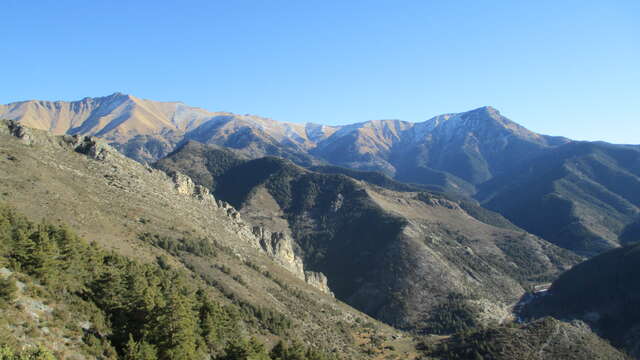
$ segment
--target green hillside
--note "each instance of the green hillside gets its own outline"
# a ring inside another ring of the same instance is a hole
[[[635,244],[609,251],[580,264],[563,274],[553,283],[549,294],[530,304],[526,309],[524,316],[534,317],[550,315],[562,319],[580,319],[586,321],[604,337],[617,346],[625,349],[636,356],[640,356],[640,337],[637,333],[640,329],[640,280],[640,244]]]
[[[519,171],[491,181],[483,185],[478,197],[486,207],[500,213],[517,225],[560,246],[586,256],[592,256],[620,245],[622,233],[637,231],[631,224],[640,217],[640,151],[633,147],[601,143],[573,142],[560,147],[524,165]]]
[[[579,360],[588,359],[611,360],[625,360],[630,358],[590,331],[588,327],[579,322],[566,323],[550,318],[545,318],[528,324],[494,327],[459,333],[447,339],[436,341],[429,339],[425,340],[420,346],[429,359],[456,360],[511,360],[515,359],[532,360]]]

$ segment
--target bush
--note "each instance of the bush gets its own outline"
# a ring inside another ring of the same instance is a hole
[[[16,297],[17,288],[14,278],[10,277],[8,278],[0,278],[0,305],[4,305],[9,303],[13,301]]]

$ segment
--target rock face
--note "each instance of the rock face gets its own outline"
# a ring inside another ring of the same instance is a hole
[[[327,279],[322,273],[310,272],[304,270],[304,264],[302,258],[295,254],[293,239],[281,232],[273,232],[261,226],[251,225],[243,220],[240,213],[233,206],[226,202],[218,200],[217,204],[219,209],[231,219],[236,226],[236,231],[245,239],[255,247],[263,251],[268,255],[276,262],[288,270],[297,277],[319,290],[329,295],[333,296],[333,294],[328,286]],[[194,185],[198,188],[202,188],[200,185]],[[204,191],[209,191],[205,187]],[[307,273],[312,274],[307,277]],[[187,176],[181,175],[187,178],[190,180]]]
[[[9,133],[19,139],[20,139],[26,143],[30,143],[31,139],[31,138],[28,134],[28,130],[17,122],[15,121],[7,121],[6,124]]]
[[[261,248],[278,262],[287,268],[297,276],[302,279],[305,279],[302,259],[295,255],[293,248],[293,240],[289,237],[280,232],[272,232],[260,226],[253,226],[252,231],[258,242]]]
[[[331,291],[328,285],[328,279],[323,273],[319,272],[309,271],[304,272],[305,277],[305,281],[309,284],[319,289],[323,292],[332,296],[335,296]]]
[[[200,185],[196,185],[190,177],[179,172],[173,171],[172,172],[168,172],[168,174],[171,178],[175,184],[176,191],[180,194],[186,195],[205,201],[209,201],[212,205],[217,206],[217,203],[214,197],[207,188]]]
[[[93,137],[85,136],[73,135],[75,136],[64,136],[63,139],[69,143],[77,152],[87,155],[94,159],[99,160],[105,160],[109,155],[109,153],[115,154],[116,150],[112,148],[103,141]]]

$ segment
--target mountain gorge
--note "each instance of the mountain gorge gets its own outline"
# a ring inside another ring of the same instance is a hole
[[[524,164],[517,171],[483,184],[477,197],[489,208],[504,215],[516,224],[558,245],[586,256],[592,256],[631,240],[637,233],[637,222],[640,216],[640,152],[635,147],[602,143],[572,142]]]
[[[296,249],[310,269],[326,274],[329,286],[338,298],[375,317],[401,328],[427,332],[448,332],[482,323],[500,323],[509,315],[509,306],[516,302],[529,285],[550,279],[577,262],[579,258],[515,227],[499,215],[468,203],[462,203],[434,193],[390,190],[338,174],[326,174],[309,171],[286,160],[270,157],[252,160],[241,160],[231,151],[190,141],[154,166],[167,171],[180,171],[192,177],[194,181],[210,189],[215,196],[232,204],[252,223],[275,229],[295,239]],[[437,310],[448,312],[450,307],[458,307],[460,316],[443,321]]]

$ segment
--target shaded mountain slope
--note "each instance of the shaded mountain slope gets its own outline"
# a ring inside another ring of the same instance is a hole
[[[552,285],[548,294],[531,303],[525,310],[527,316],[552,316],[562,319],[580,319],[589,323],[596,331],[615,345],[625,349],[636,357],[640,357],[640,283],[638,279],[640,275],[640,244],[631,245],[609,251],[580,264],[560,276]]]
[[[458,328],[485,322],[499,322],[508,316],[508,305],[524,293],[523,286],[554,278],[559,272],[577,261],[576,257],[517,228],[496,214],[480,210],[471,203],[463,204],[440,195],[423,192],[399,192],[368,184],[340,174],[323,174],[303,169],[286,160],[274,158],[248,160],[234,159],[231,151],[190,142],[155,165],[161,169],[184,172],[211,189],[215,196],[231,203],[251,222],[291,235],[306,267],[326,274],[330,288],[337,297],[374,316],[396,326],[424,331],[451,332]],[[463,314],[460,318],[447,315],[458,310]]]
[[[144,263],[166,266],[186,272],[190,283],[203,288],[218,302],[240,307],[246,315],[240,323],[244,336],[254,335],[269,343],[281,338],[300,341],[311,346],[341,353],[354,358],[367,358],[363,351],[384,352],[393,357],[394,351],[383,350],[383,343],[371,344],[369,339],[375,338],[387,343],[395,342],[404,352],[410,344],[409,339],[394,341],[391,336],[398,337],[398,332],[371,319],[323,292],[323,274],[304,271],[288,239],[275,235],[263,227],[255,227],[243,220],[235,210],[226,203],[218,202],[205,188],[195,185],[190,178],[178,173],[169,174],[145,166],[123,156],[97,139],[68,136],[52,136],[43,132],[24,128],[14,123],[1,122],[0,127],[0,200],[35,220],[66,224],[77,231],[78,235],[122,256]]]
[[[626,231],[630,234],[636,229],[631,225],[640,215],[640,151],[635,147],[598,143],[574,142],[560,147],[523,165],[517,172],[485,183],[477,197],[489,208],[502,214],[519,226],[560,246],[584,255],[593,255],[619,245],[619,236]]]
[[[550,318],[546,318],[528,324],[491,328],[458,334],[450,338],[434,344],[425,343],[425,352],[431,358],[447,360],[468,359],[472,360],[481,359],[501,360],[526,359],[557,360],[555,359],[576,360],[589,359],[612,360],[616,359],[623,360],[630,358],[593,333],[584,323],[578,322],[566,323]]]

